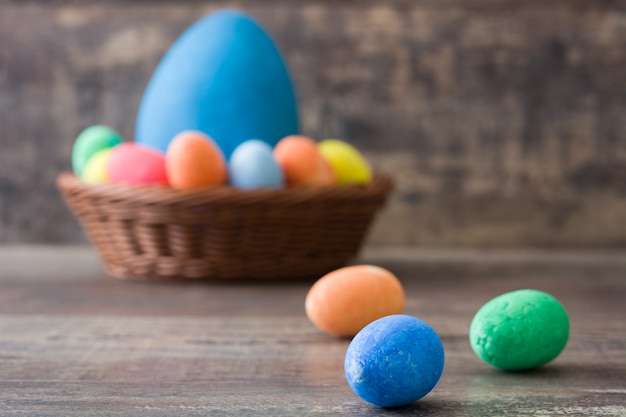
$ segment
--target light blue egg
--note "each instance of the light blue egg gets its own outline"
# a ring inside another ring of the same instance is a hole
[[[260,188],[281,188],[284,184],[284,175],[279,165],[276,161],[273,156],[272,148],[266,143],[262,141],[253,139],[240,144],[233,152],[229,161],[229,176],[231,185],[235,187],[248,190]]]
[[[289,73],[278,49],[268,34],[249,16],[243,12],[226,9],[210,14],[187,29],[168,51],[156,69],[146,89],[137,115],[135,140],[141,144],[153,146],[165,152],[170,141],[181,131],[190,130],[202,131],[214,139],[228,157],[239,144],[250,138],[260,138],[273,146],[281,138],[299,131],[296,97]]]

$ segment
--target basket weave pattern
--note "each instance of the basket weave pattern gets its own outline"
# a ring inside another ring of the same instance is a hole
[[[393,181],[386,175],[377,175],[372,183],[365,186],[353,186],[243,191],[226,186],[184,191],[163,187],[137,187],[112,184],[87,185],[68,172],[57,177],[57,185],[67,204],[78,220],[113,277],[133,279],[273,279],[317,277],[343,265],[356,255],[377,212],[381,209],[393,187]]]

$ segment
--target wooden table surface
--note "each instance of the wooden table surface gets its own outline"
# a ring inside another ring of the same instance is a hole
[[[420,251],[393,249],[364,251],[359,262],[375,263],[397,273],[407,292],[406,312],[430,323],[442,338],[446,353],[446,366],[440,382],[428,396],[410,406],[385,410],[359,400],[346,383],[342,363],[349,341],[324,335],[309,323],[304,312],[304,299],[312,282],[170,284],[123,282],[107,277],[95,255],[88,248],[0,247],[0,415],[79,416],[300,416],[387,415],[448,416],[626,416],[626,251],[578,252],[486,251]],[[535,288],[553,293],[571,314],[571,336],[565,351],[552,363],[529,373],[504,373],[488,366],[475,357],[468,343],[468,327],[474,313],[487,301],[500,293],[522,288]]]

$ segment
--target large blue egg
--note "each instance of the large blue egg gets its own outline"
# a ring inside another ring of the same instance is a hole
[[[417,318],[406,315],[390,315],[377,320],[364,327],[353,339],[347,351],[344,364],[346,377],[350,386],[356,394],[364,400],[381,407],[395,407],[409,404],[423,397],[433,389],[439,380],[444,368],[444,352],[442,344],[437,334],[428,324]]]
[[[187,29],[168,51],[156,69],[144,93],[136,121],[136,141],[159,149],[165,152],[169,143],[178,133],[188,130],[202,131],[214,139],[228,158],[238,144],[252,137],[258,138],[272,145],[285,136],[298,133],[298,115],[295,93],[287,68],[276,46],[268,34],[247,14],[233,10],[222,10],[208,15]]]

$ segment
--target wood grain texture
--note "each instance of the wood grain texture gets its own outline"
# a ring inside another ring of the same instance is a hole
[[[424,415],[433,416],[626,416],[626,304],[626,260],[621,252],[417,251],[399,250],[369,251],[363,261],[373,261],[397,273],[407,292],[407,312],[428,321],[441,336],[446,353],[446,366],[440,383],[427,397],[407,407],[385,410],[364,403],[354,395],[343,378],[343,359],[349,340],[335,339],[316,330],[304,315],[303,301],[312,282],[180,285],[133,283],[106,278],[93,252],[86,248],[4,247],[0,255],[0,335],[0,403],[3,415],[89,416],[236,416],[245,415],[278,416]],[[536,288],[552,293],[566,306],[572,323],[570,340],[563,354],[552,363],[533,372],[503,373],[484,364],[471,352],[466,331],[476,309],[495,295],[520,288]]]
[[[398,192],[371,235],[370,243],[430,246],[626,246],[626,41],[626,1],[619,1],[422,0],[358,1],[181,1],[92,1],[70,2],[0,1],[0,117],[2,152],[0,156],[0,242],[75,242],[85,239],[60,200],[53,183],[57,173],[68,168],[72,140],[81,129],[93,123],[107,123],[132,140],[136,108],[153,69],[166,48],[192,21],[219,7],[239,7],[253,14],[273,35],[285,55],[297,86],[304,132],[318,139],[331,136],[347,139],[363,150],[376,168],[390,172],[398,181]]]

